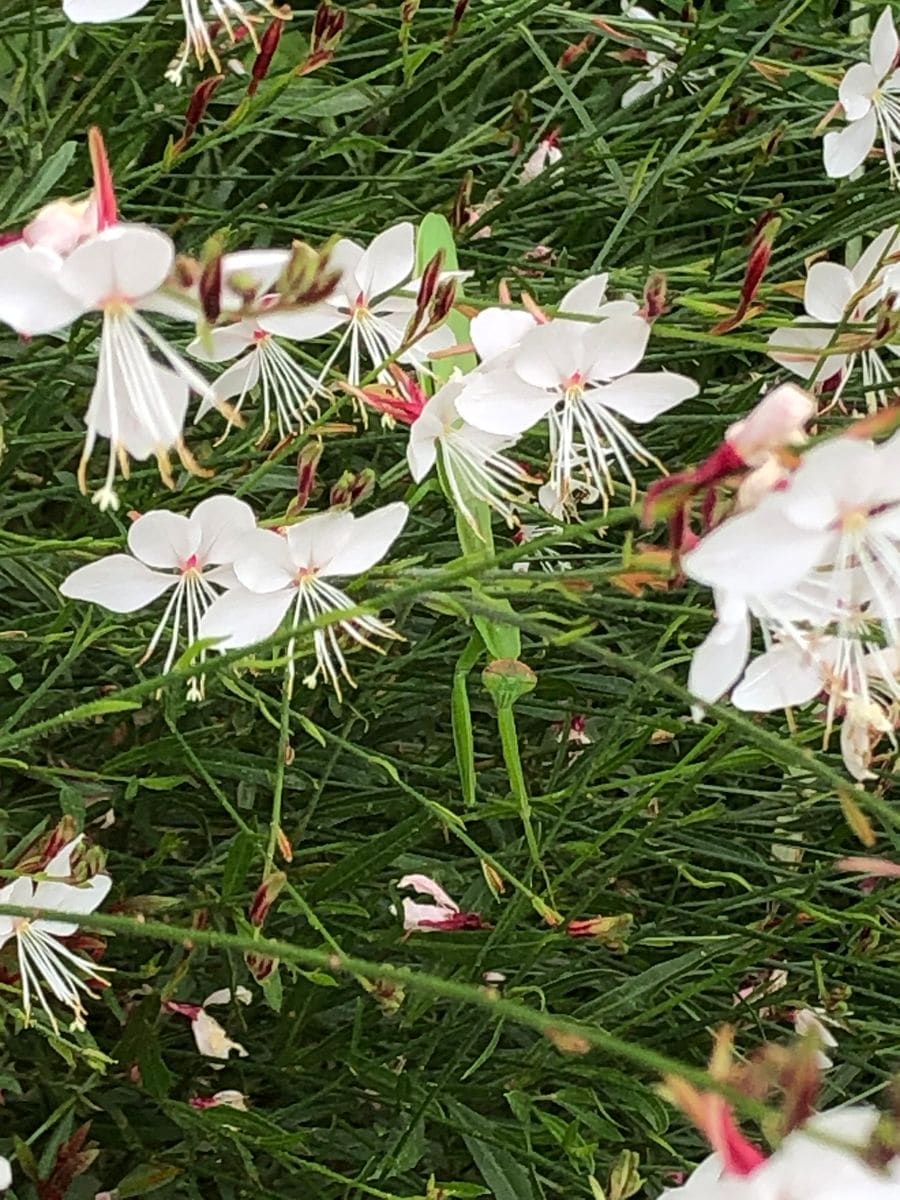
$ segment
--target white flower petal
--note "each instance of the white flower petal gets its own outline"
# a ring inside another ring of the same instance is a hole
[[[839,87],[839,99],[847,121],[857,121],[868,113],[872,107],[872,97],[878,86],[878,78],[869,63],[857,63],[850,67],[843,77]]]
[[[837,438],[814,447],[805,454],[801,465],[791,478],[790,485],[781,495],[781,511],[795,526],[812,530],[827,530],[846,511],[856,507],[865,508],[874,489],[878,487],[884,468],[892,465],[890,457],[882,462],[877,448],[871,443],[849,438]]]
[[[585,338],[588,331],[574,322],[562,321],[553,321],[536,327],[526,333],[519,345],[513,361],[515,371],[524,382],[534,387],[545,389],[559,389],[581,368],[584,355]]]
[[[409,514],[409,507],[404,502],[394,502],[378,509],[360,518],[355,518],[350,535],[341,547],[322,568],[320,573],[323,577],[340,576],[354,576],[367,571],[384,557],[404,527]]]
[[[326,566],[334,555],[352,536],[355,519],[350,512],[334,510],[308,517],[288,529],[285,536],[291,563],[296,569],[317,571]]]
[[[809,269],[804,290],[804,306],[810,317],[827,325],[836,325],[841,322],[856,290],[853,275],[847,267],[831,262],[817,262]]]
[[[885,78],[894,66],[900,45],[890,6],[886,6],[880,15],[871,34],[870,41],[870,60],[876,84]]]
[[[845,355],[823,355],[823,349],[833,340],[834,330],[805,323],[801,320],[791,326],[778,328],[768,338],[768,354],[773,360],[804,379],[822,383],[844,368],[847,360]]]
[[[154,510],[141,516],[131,524],[128,534],[128,544],[132,554],[151,568],[179,568],[199,550],[201,532],[185,516],[163,510]]]
[[[325,301],[305,306],[275,310],[261,315],[258,319],[259,327],[267,332],[280,335],[293,340],[306,340],[316,338],[329,332],[348,321],[348,315],[339,312],[335,306]]]
[[[199,639],[218,638],[216,649],[223,651],[251,646],[272,636],[279,627],[296,594],[290,589],[261,594],[239,587],[226,592],[211,604],[201,620],[198,635]]]
[[[4,1191],[12,1187],[13,1176],[11,1166],[8,1159],[0,1155],[0,1191]]]
[[[842,130],[826,133],[823,142],[823,157],[826,174],[831,178],[845,178],[862,165],[874,146],[877,129],[876,113],[871,109],[859,119],[848,123]]]
[[[234,1000],[245,1005],[251,1004],[253,997],[252,993],[246,986],[238,985],[233,991],[228,987],[216,990],[203,1000],[202,1007],[207,1008],[211,1006],[229,1004]]]
[[[228,361],[245,352],[248,347],[255,344],[254,335],[258,327],[256,319],[245,319],[223,327],[211,330],[206,337],[194,339],[187,348],[189,354],[204,362],[216,363]]]
[[[200,530],[200,539],[197,553],[201,564],[228,564],[233,562],[242,546],[247,545],[247,535],[256,529],[256,519],[252,509],[246,502],[229,495],[216,495],[202,501],[192,510],[189,523]]]
[[[608,273],[601,273],[589,276],[575,285],[566,292],[559,304],[558,311],[562,313],[582,314],[591,316],[595,315],[604,301],[609,279]]]
[[[239,1057],[247,1057],[247,1052],[243,1046],[233,1041],[216,1019],[201,1008],[198,1014],[191,1022],[192,1030],[198,1050],[204,1056],[217,1059],[228,1059],[232,1051],[236,1051]]]
[[[645,74],[627,89],[623,94],[620,102],[621,108],[627,108],[631,106],[644,96],[655,90],[660,82],[653,74]]]
[[[133,395],[126,378],[115,360],[109,371],[101,366],[84,420],[90,433],[110,438],[136,460],[143,461],[156,451],[169,449],[181,437],[189,401],[188,384],[170,370],[155,365],[142,347],[144,362],[141,369],[140,396]],[[152,428],[145,423],[148,417],[153,421]]]
[[[876,281],[878,273],[888,256],[900,250],[900,227],[894,225],[880,232],[861,255],[852,269],[852,273],[855,291],[867,286],[871,287]]]
[[[85,885],[76,886],[54,881],[41,881],[36,885],[32,902],[35,907],[63,913],[86,914],[95,911],[107,896],[111,888],[112,880],[107,874],[94,875]],[[57,937],[68,937],[75,933],[79,927],[77,921],[56,921],[44,916],[34,922],[35,928],[49,933]]]
[[[644,355],[650,333],[649,323],[636,316],[611,317],[591,328],[585,337],[585,352],[590,361],[589,378],[596,380],[609,380],[632,371],[638,366]]]
[[[528,386],[515,371],[498,371],[482,376],[473,376],[470,383],[465,386],[457,401],[457,411],[466,422],[483,431],[503,436],[517,436],[544,419],[560,398],[560,394]]]
[[[258,384],[261,373],[261,364],[260,353],[256,350],[251,350],[246,356],[233,363],[214,382],[211,397],[205,398],[197,409],[196,418],[199,422],[211,409],[216,408],[216,401],[225,401],[244,395]]]
[[[535,320],[529,313],[519,310],[495,308],[488,308],[477,314],[470,322],[470,337],[481,362],[487,363],[516,346],[525,334],[535,327]]]
[[[765,712],[807,703],[820,693],[823,686],[823,668],[805,651],[793,643],[785,643],[765,652],[751,662],[742,680],[732,693],[731,700],[735,707],[744,711]]]
[[[72,873],[71,859],[74,852],[83,842],[84,835],[82,833],[64,845],[43,869],[43,873],[50,878],[68,879]]]
[[[459,910],[455,908],[448,910],[437,905],[419,903],[406,897],[402,901],[404,931],[436,932],[434,924],[447,920]]]
[[[132,304],[153,293],[163,284],[173,265],[175,253],[172,241],[160,231],[148,226],[119,224],[101,232],[74,250],[60,267],[60,281],[63,287],[87,307],[98,308],[108,301],[116,299]]]
[[[287,249],[269,248],[234,252],[224,255],[221,262],[222,278],[222,303],[227,308],[240,306],[244,301],[244,292],[251,290],[255,298],[269,294],[291,260],[291,251]]]
[[[63,329],[84,313],[85,307],[78,299],[69,295],[60,281],[61,259],[41,247],[30,247],[20,242],[0,249],[0,320],[21,334],[40,335]]]
[[[59,591],[68,598],[96,603],[110,611],[118,613],[134,612],[150,604],[176,583],[176,576],[155,571],[128,555],[116,554],[77,569],[62,582]]]
[[[401,889],[414,889],[418,894],[430,896],[434,900],[442,907],[453,912],[459,912],[459,907],[439,884],[431,878],[423,874],[410,874],[401,878],[397,886]]]
[[[138,13],[148,4],[150,0],[63,0],[63,13],[74,23],[99,24],[123,19]]]
[[[697,395],[700,389],[695,381],[683,375],[663,371],[624,375],[610,383],[587,390],[584,395],[585,400],[613,410],[638,423],[647,423],[662,413]]]
[[[688,687],[692,695],[702,702],[715,702],[731,688],[742,673],[746,665],[750,650],[751,628],[749,618],[745,611],[742,619],[732,622],[718,621],[701,645],[694,651],[688,679]]]
[[[427,407],[411,426],[407,448],[407,460],[413,480],[418,483],[427,476],[434,466],[437,458],[437,442],[443,431],[443,424],[435,415],[428,413]]]
[[[246,531],[242,538],[242,547],[234,562],[235,573],[243,588],[259,593],[267,593],[291,587],[296,574],[296,567],[286,538],[271,530],[260,529],[255,531]]]
[[[368,299],[386,295],[410,278],[415,268],[415,228],[410,222],[401,222],[378,235],[370,244],[356,265],[353,274],[360,293]]]

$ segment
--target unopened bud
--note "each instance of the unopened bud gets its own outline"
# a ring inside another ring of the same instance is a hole
[[[225,76],[217,75],[202,81],[195,87],[188,105],[185,117],[182,135],[172,147],[172,154],[176,156],[184,150],[193,137],[200,123],[205,115],[213,95],[223,80]]]
[[[651,321],[666,312],[667,286],[667,277],[662,272],[655,272],[649,278],[645,287],[642,314],[646,320]]]
[[[22,231],[21,237],[28,246],[42,246],[64,257],[73,251],[81,242],[94,235],[98,231],[96,202],[92,196],[82,201],[59,200],[53,201],[42,207]]]
[[[594,35],[589,33],[578,43],[569,44],[563,51],[557,63],[558,69],[565,70],[569,68],[572,64],[592,47],[596,39]]]
[[[246,952],[245,957],[245,963],[256,981],[261,983],[270,976],[278,965],[278,959],[253,952]]]
[[[794,384],[788,383],[776,387],[765,396],[745,418],[732,424],[725,433],[725,440],[747,466],[760,467],[771,452],[787,446],[802,444],[805,439],[805,426],[816,414],[816,403],[810,394]]]
[[[469,6],[469,0],[457,0],[455,6],[448,36],[452,38],[456,35]]]
[[[376,477],[375,472],[372,468],[366,468],[359,472],[345,471],[339,480],[332,488],[330,494],[330,504],[331,508],[349,509],[352,505],[369,496],[373,492]]]
[[[265,879],[256,892],[248,910],[248,916],[251,923],[260,928],[264,923],[273,903],[284,886],[287,878],[284,872],[279,871],[272,873]]]
[[[247,89],[247,96],[254,96],[260,83],[266,76],[270,68],[272,60],[279,44],[284,26],[284,20],[276,18],[268,25],[261,38],[258,52],[251,69],[251,79]]]
[[[459,184],[450,217],[450,223],[455,230],[463,229],[470,222],[471,195],[474,178],[473,170],[467,170]]]
[[[290,507],[291,514],[301,511],[306,507],[315,485],[317,469],[323,450],[322,441],[314,440],[305,444],[298,456],[297,463],[297,495]]]
[[[406,25],[411,24],[419,8],[419,0],[403,0],[401,7],[400,14],[401,22]]]

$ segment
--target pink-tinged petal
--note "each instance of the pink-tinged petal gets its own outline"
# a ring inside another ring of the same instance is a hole
[[[862,165],[874,146],[877,132],[877,124],[875,111],[871,109],[859,119],[848,123],[842,130],[826,133],[823,142],[823,157],[826,174],[831,178],[845,178]]]
[[[300,341],[316,338],[330,332],[348,321],[348,315],[340,312],[334,305],[327,302],[322,302],[306,306],[290,309],[277,310],[261,315],[258,320],[259,327],[264,331]]]
[[[244,294],[250,292],[257,298],[270,293],[291,259],[291,250],[274,248],[233,252],[223,256],[221,265],[222,275],[222,303],[227,308],[240,307],[244,301]]]
[[[609,277],[607,273],[600,273],[586,278],[575,285],[565,293],[558,307],[559,313],[595,316],[604,301]]]
[[[148,566],[156,568],[179,568],[198,552],[200,541],[200,529],[194,527],[189,519],[183,515],[161,510],[154,510],[143,515],[133,522],[128,533],[128,544],[132,554]]]
[[[216,649],[223,651],[247,647],[266,640],[276,632],[295,598],[295,590],[287,589],[261,594],[240,587],[227,591],[213,602],[201,619],[198,635],[200,639],[216,639]]]
[[[430,877],[423,874],[410,874],[401,878],[398,884],[399,889],[411,889],[422,895],[430,896],[434,900],[442,907],[453,912],[459,912],[459,907],[439,884]]]
[[[756,658],[747,669],[743,679],[732,693],[731,700],[735,707],[743,711],[766,712],[808,703],[818,695],[823,686],[823,667],[801,648],[791,642],[775,647]]]
[[[814,382],[824,382],[845,367],[846,355],[823,355],[824,348],[833,340],[834,330],[805,323],[801,320],[791,326],[775,329],[768,339],[768,354],[773,360],[804,379]]]
[[[256,344],[255,334],[258,327],[256,319],[245,319],[230,325],[212,330],[206,337],[194,339],[187,347],[188,353],[201,361],[213,363],[226,362],[245,352],[248,347]]]
[[[435,465],[437,454],[437,440],[443,432],[443,424],[434,414],[429,413],[427,407],[411,426],[407,448],[407,460],[413,480],[418,483],[428,475]]]
[[[356,265],[353,274],[360,293],[370,299],[385,295],[398,287],[412,276],[415,265],[415,228],[410,222],[401,222],[378,235],[370,244]]]
[[[197,410],[195,419],[199,421],[220,402],[243,396],[258,383],[261,373],[260,354],[252,349],[248,354],[227,368],[214,382],[211,395],[203,399]]]
[[[286,541],[291,562],[295,571],[319,570],[327,565],[336,552],[340,551],[352,535],[356,518],[348,511],[330,511],[305,518],[286,531]]]
[[[682,562],[686,574],[700,583],[742,596],[763,595],[789,590],[817,565],[829,540],[828,533],[816,534],[797,529],[786,520],[779,502],[781,495],[772,495],[755,509],[728,519],[701,540],[697,547],[684,556]]]
[[[900,228],[895,225],[884,230],[876,236],[857,261],[852,269],[853,283],[856,290],[873,286],[886,258],[900,250]]]
[[[552,322],[536,326],[525,334],[519,345],[513,361],[515,371],[523,381],[533,387],[545,389],[560,389],[581,368],[584,355],[584,342],[586,331],[574,322]]]
[[[457,412],[467,423],[486,432],[502,436],[518,436],[545,418],[561,397],[559,393],[541,390],[524,383],[516,371],[496,371],[486,375],[470,376],[471,382],[465,386],[457,400]]]
[[[112,886],[112,880],[108,875],[98,874],[82,885],[77,886],[53,881],[41,881],[36,885],[32,903],[37,907],[67,913],[87,914],[96,910],[107,896]],[[43,917],[33,922],[36,928],[57,937],[69,937],[78,930],[78,922],[56,921],[48,917]]]
[[[149,605],[177,582],[177,577],[155,571],[128,555],[116,554],[79,568],[67,577],[60,586],[60,593],[67,598],[95,603],[110,611],[118,613],[130,613]]]
[[[148,4],[150,0],[63,0],[63,13],[74,23],[99,24],[124,19],[138,13]]]
[[[85,306],[64,289],[60,280],[61,258],[41,247],[31,247],[19,242],[0,249],[0,320],[22,335],[38,335],[57,331],[69,325],[86,311]]]
[[[644,355],[650,333],[650,325],[640,317],[632,316],[610,317],[593,327],[585,334],[585,364],[590,378],[594,380],[610,380],[633,371],[640,363]]]
[[[584,395],[585,401],[598,404],[614,411],[638,423],[646,423],[658,416],[699,393],[699,384],[683,375],[663,371],[624,375],[610,383],[587,390]]]
[[[824,530],[830,527],[849,509],[868,507],[873,488],[877,488],[882,471],[882,463],[877,448],[871,443],[849,438],[837,438],[814,447],[805,454],[801,465],[791,478],[790,485],[781,495],[781,510],[790,522],[803,529]]]
[[[241,1045],[233,1041],[215,1018],[201,1008],[191,1022],[192,1032],[199,1052],[206,1057],[227,1060],[233,1050],[239,1057],[247,1057],[247,1050]]]
[[[839,87],[839,100],[848,121],[856,121],[865,116],[872,107],[872,97],[878,86],[878,78],[869,63],[857,63],[850,67],[844,76]]]
[[[727,623],[720,620],[693,654],[688,680],[688,688],[692,695],[702,702],[715,702],[731,688],[743,672],[750,652],[751,628],[749,619],[745,612],[742,620]]]
[[[831,262],[817,262],[809,269],[804,292],[804,306],[810,317],[827,325],[836,325],[840,323],[856,290],[853,275],[847,267]]]
[[[890,6],[886,6],[879,17],[871,34],[870,41],[870,61],[876,84],[885,78],[894,66],[900,46]]]
[[[449,910],[437,905],[419,903],[407,898],[403,898],[402,903],[404,930],[408,932],[414,931],[425,932],[438,932],[440,923],[447,920],[456,914],[459,910],[455,907]]]
[[[101,308],[106,301],[118,299],[134,303],[156,292],[165,281],[173,265],[175,253],[172,241],[163,233],[148,226],[119,224],[103,231],[74,250],[60,267],[60,282],[67,291],[89,308]]]
[[[495,308],[488,308],[477,314],[470,323],[470,336],[481,363],[487,363],[516,346],[525,334],[535,327],[535,320],[528,312]]]
[[[234,562],[235,573],[242,587],[256,593],[269,593],[291,587],[295,579],[296,567],[285,537],[271,530],[258,529],[245,532],[242,539],[242,547]]]
[[[409,514],[409,507],[404,502],[394,502],[378,509],[360,518],[356,518],[349,537],[321,570],[322,577],[345,576],[354,576],[367,571],[384,557],[404,527]]]
[[[190,517],[191,526],[200,529],[200,538],[197,554],[201,564],[229,564],[233,562],[242,547],[247,544],[248,536],[256,531],[256,519],[253,511],[247,503],[231,495],[216,495],[201,501],[193,510]]]

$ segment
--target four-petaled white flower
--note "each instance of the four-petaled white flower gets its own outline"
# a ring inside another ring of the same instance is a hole
[[[368,570],[382,559],[403,528],[409,511],[406,503],[394,502],[358,519],[350,512],[327,512],[310,517],[280,533],[260,529],[233,564],[240,586],[225,593],[210,606],[200,623],[200,638],[219,638],[218,649],[225,650],[253,645],[274,635],[289,611],[292,630],[307,620],[355,607],[349,597],[330,581],[335,578],[356,576]],[[350,615],[312,631],[317,665],[304,682],[313,687],[320,675],[331,683],[340,698],[340,678],[354,686],[338,636],[339,630],[368,649],[379,650],[371,638],[399,638],[393,630],[372,615]],[[289,678],[293,679],[293,638],[288,646]]]
[[[870,36],[869,61],[855,64],[847,71],[839,87],[839,101],[848,122],[841,131],[826,133],[823,144],[824,164],[827,175],[832,178],[842,178],[851,175],[864,161],[880,136],[892,181],[900,184],[900,175],[896,161],[897,146],[900,142],[900,73],[896,69],[899,42],[890,7],[885,7]]]
[[[220,495],[199,502],[189,517],[158,509],[137,517],[128,532],[129,554],[115,554],[78,568],[64,580],[59,589],[68,598],[93,602],[115,613],[131,613],[148,606],[168,591],[172,592],[142,661],[151,657],[169,624],[172,628],[163,670],[168,671],[175,660],[183,624],[189,645],[198,639],[201,619],[222,590],[238,584],[231,565],[255,530],[256,522],[250,506],[233,497]],[[188,691],[192,700],[201,698],[201,684],[193,680]]]
[[[187,349],[194,357],[212,364],[238,359],[216,379],[213,390],[220,403],[238,397],[231,412],[239,413],[249,392],[260,387],[263,408],[263,428],[260,441],[265,440],[274,413],[280,438],[302,430],[312,417],[320,412],[316,397],[328,395],[318,378],[299,363],[260,322],[260,318],[278,297],[271,291],[292,257],[289,250],[274,249],[239,252],[222,256],[221,308],[224,319],[231,318],[231,323],[218,325],[205,336],[196,338]],[[197,416],[202,417],[213,405],[208,399],[200,407]]]
[[[455,404],[466,382],[461,378],[448,381],[426,403],[420,415],[412,424],[407,449],[407,458],[413,479],[419,483],[434,467],[439,455],[443,476],[456,509],[473,528],[477,530],[477,520],[472,511],[473,502],[482,501],[499,511],[510,525],[516,524],[515,503],[522,500],[523,488],[530,478],[520,466],[504,456],[501,452],[514,444],[518,437],[487,433],[465,422],[459,415]]]
[[[578,484],[576,473],[583,462],[587,466],[588,482],[601,489],[606,499],[613,487],[609,461],[614,459],[634,490],[635,482],[627,460],[632,457],[643,463],[656,461],[628,429],[622,417],[644,424],[699,392],[697,384],[687,377],[666,371],[635,373],[645,350],[651,327],[638,316],[615,315],[591,325],[567,318],[550,321],[524,333],[507,365],[473,374],[456,403],[461,418],[487,432],[507,436],[521,434],[544,418],[549,418],[551,456],[550,483],[565,504],[569,502]]]
[[[78,931],[78,923],[67,918],[46,916],[30,918],[0,914],[0,948],[14,938],[16,945],[26,1023],[31,1021],[32,1001],[35,997],[58,1034],[58,1024],[44,994],[43,987],[48,987],[53,996],[73,1012],[73,1028],[84,1029],[85,1010],[81,998],[81,992],[91,995],[86,979],[105,986],[100,971],[107,970],[76,954],[63,942]],[[89,914],[96,910],[110,891],[111,879],[107,874],[96,874],[80,885],[72,883],[72,856],[83,839],[79,836],[64,846],[49,862],[39,876],[21,875],[0,889],[0,904],[28,907],[66,914]]]
[[[103,314],[97,376],[86,417],[87,436],[79,473],[82,490],[86,490],[85,470],[98,436],[110,439],[110,456],[105,484],[93,497],[101,509],[119,507],[113,486],[118,459],[126,467],[126,455],[141,461],[155,454],[164,479],[172,484],[167,452],[174,447],[187,468],[195,466],[181,438],[191,388],[211,399],[210,386],[142,315],[149,310],[183,317],[183,304],[170,301],[161,291],[174,265],[175,253],[172,241],[162,232],[143,225],[114,224],[79,245],[63,259],[41,246],[31,247],[19,242],[0,250],[0,318],[22,334],[59,332],[88,311]],[[154,362],[149,348],[153,349],[166,366]]]
[[[393,294],[405,285],[408,289],[416,287],[411,281],[415,265],[415,230],[410,222],[402,222],[381,233],[365,248],[350,239],[339,239],[329,257],[329,267],[340,272],[340,278],[333,292],[324,301],[295,309],[281,309],[260,316],[259,325],[264,331],[297,340],[311,339],[345,326],[338,345],[323,368],[320,380],[348,341],[350,354],[348,377],[351,385],[358,386],[362,373],[361,364],[363,349],[375,368],[400,351],[408,324],[416,309],[414,296]],[[454,346],[455,338],[448,326],[443,325],[405,347],[398,360],[421,368],[430,354]]]
[[[185,40],[178,57],[166,72],[166,77],[176,84],[180,83],[185,68],[192,51],[200,67],[209,58],[217,72],[221,73],[221,64],[213,44],[210,24],[201,11],[202,0],[183,0],[181,5],[185,26]],[[63,13],[75,24],[100,24],[122,20],[137,14],[147,6],[150,0],[63,0]],[[235,26],[247,29],[252,39],[257,41],[251,17],[240,0],[207,0],[207,6],[211,17],[221,23],[234,42]],[[251,0],[252,3],[271,15],[284,18],[288,14],[271,0]]]
[[[890,294],[888,261],[900,252],[900,230],[897,226],[881,231],[851,269],[833,262],[817,262],[810,268],[804,288],[805,316],[797,319],[793,325],[776,329],[769,337],[769,354],[774,360],[808,381],[810,385],[821,385],[837,378],[832,403],[841,398],[858,363],[861,367],[862,381],[870,409],[887,402],[890,393],[886,387],[893,373],[884,366],[879,348],[861,348],[861,343],[876,336],[876,308]],[[900,349],[888,343],[887,348],[896,354]]]

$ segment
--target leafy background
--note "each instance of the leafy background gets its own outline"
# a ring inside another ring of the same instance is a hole
[[[702,1067],[716,1025],[736,1021],[740,1049],[787,1035],[791,1007],[822,1004],[846,1021],[826,1100],[871,1095],[896,1067],[897,906],[892,888],[865,893],[833,871],[834,857],[859,848],[837,801],[845,778],[814,717],[801,717],[793,740],[779,715],[752,722],[724,709],[692,725],[683,686],[690,652],[709,627],[709,596],[679,587],[633,595],[610,580],[636,545],[665,543],[663,530],[643,532],[623,488],[609,518],[552,534],[573,566],[566,576],[511,570],[520,549],[498,528],[498,560],[461,568],[452,519],[435,483],[414,490],[403,465],[404,430],[326,432],[314,508],[346,469],[376,468],[376,503],[407,497],[414,513],[393,555],[355,593],[392,608],[405,639],[385,657],[353,656],[359,687],[342,702],[298,688],[289,717],[293,762],[279,768],[280,678],[263,651],[214,665],[203,704],[185,702],[183,672],[163,682],[137,663],[153,624],[65,604],[55,587],[67,571],[121,544],[129,509],[188,508],[212,491],[235,491],[267,518],[282,516],[296,489],[297,442],[268,455],[240,432],[218,447],[215,420],[189,430],[189,445],[217,474],[210,482],[182,476],[169,496],[151,468],[136,468],[120,515],[102,518],[74,483],[94,360],[95,324],[86,319],[67,340],[2,336],[0,834],[9,864],[19,846],[65,813],[88,825],[115,879],[106,956],[115,985],[91,1007],[90,1033],[53,1039],[16,1023],[16,989],[0,982],[0,1151],[17,1154],[17,1197],[42,1196],[59,1146],[87,1120],[97,1157],[66,1193],[76,1199],[121,1184],[120,1197],[424,1197],[431,1174],[454,1195],[516,1200],[599,1194],[623,1148],[639,1152],[648,1197],[703,1151],[696,1136],[655,1091],[657,1054]],[[116,26],[71,28],[55,4],[5,0],[1,52],[0,216],[13,229],[45,198],[87,188],[86,128],[105,129],[125,218],[158,223],[194,254],[215,234],[233,247],[373,236],[392,222],[450,209],[465,171],[473,172],[475,201],[497,192],[488,238],[459,238],[473,302],[490,302],[502,277],[550,304],[588,270],[610,270],[615,291],[639,293],[652,270],[668,276],[670,312],[655,326],[649,361],[697,376],[703,394],[660,421],[647,440],[674,469],[703,457],[778,371],[762,354],[768,331],[794,315],[804,260],[889,224],[897,204],[876,161],[859,181],[827,182],[815,127],[834,100],[834,83],[864,44],[851,19],[882,7],[803,0],[699,4],[691,21],[677,4],[656,5],[685,53],[666,98],[622,112],[618,98],[635,76],[592,17],[622,22],[614,6],[475,0],[449,41],[450,5],[424,2],[404,30],[398,4],[350,4],[345,38],[332,65],[300,78],[313,11],[301,4],[256,99],[242,105],[246,81],[228,74],[190,146],[172,161],[189,93],[161,79],[180,34],[178,4],[157,0],[138,18]],[[532,861],[504,768],[493,708],[475,667],[466,679],[476,768],[476,804],[463,803],[451,719],[453,673],[472,633],[471,614],[506,596],[539,684],[515,709],[541,861]],[[292,863],[265,932],[298,949],[264,995],[249,977],[240,948],[253,937],[245,913],[263,872],[273,795],[281,785]],[[489,931],[402,937],[393,885],[407,871],[426,871],[494,925]],[[196,1052],[185,1020],[160,1013],[160,998],[198,1002],[216,986],[251,984],[255,1002],[220,1014],[250,1055],[216,1072]],[[709,332],[736,305],[752,222],[771,207],[784,219],[758,313],[728,336]],[[570,938],[540,917],[542,904],[568,918],[633,914],[627,950]],[[559,171],[519,186],[521,163],[545,131],[558,126],[565,155]],[[864,799],[885,852],[898,836],[887,776]],[[773,966],[789,971],[780,995],[734,1005],[736,988]],[[594,1052],[564,1054],[539,1027],[560,1017],[577,1021]],[[248,1093],[252,1111],[194,1111],[186,1099],[228,1086]],[[575,757],[557,734],[579,713],[593,741]],[[503,1001],[492,1005],[477,989],[486,970],[504,973]],[[316,951],[364,959],[355,973],[314,962]],[[592,32],[595,42],[563,72],[559,54]],[[165,941],[152,919],[207,935]],[[502,895],[489,888],[485,862],[506,878]],[[538,243],[554,250],[551,264],[527,258]],[[544,447],[533,437],[522,453],[539,464]]]

